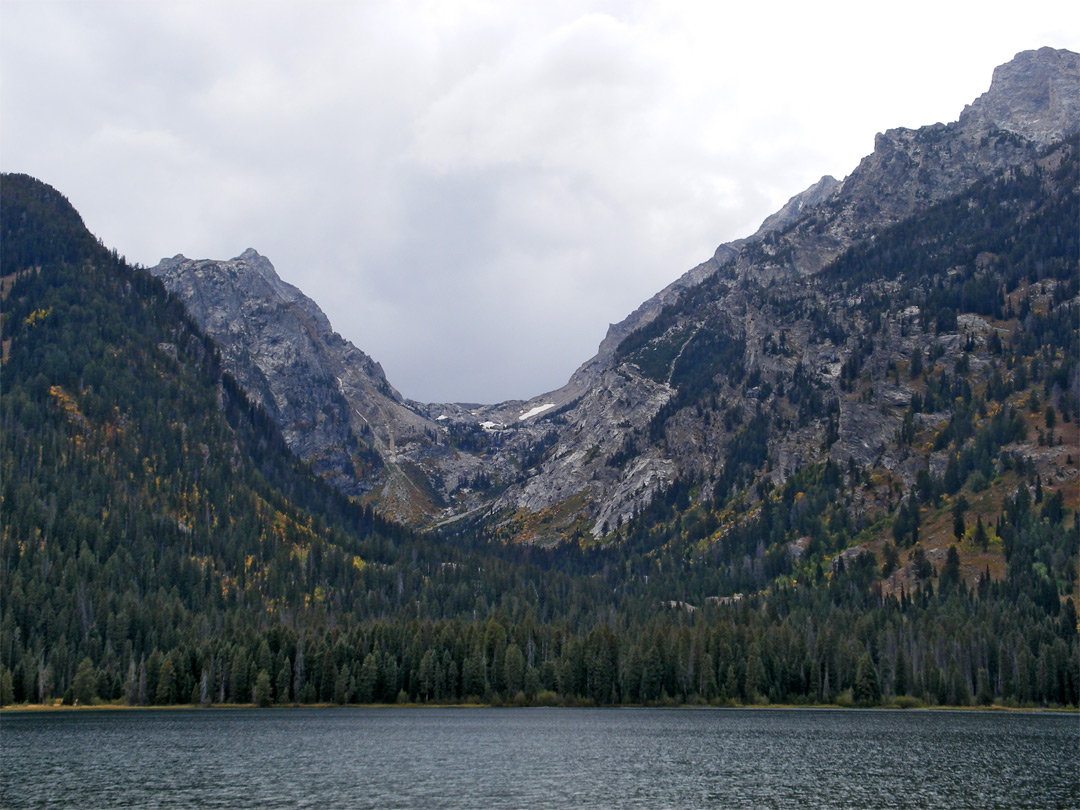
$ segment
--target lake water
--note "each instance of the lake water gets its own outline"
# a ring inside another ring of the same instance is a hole
[[[402,808],[902,808],[1080,808],[1080,719],[1075,715],[909,711],[614,709],[342,709],[109,711],[8,713],[0,717],[0,801],[5,808]]]

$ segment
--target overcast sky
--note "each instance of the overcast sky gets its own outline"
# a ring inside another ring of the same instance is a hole
[[[253,246],[325,310],[336,330],[383,364],[391,383],[407,397],[424,401],[494,401],[530,397],[560,386],[595,350],[609,325],[713,252],[717,244],[747,235],[786,200],[827,173],[842,179],[872,149],[875,132],[951,120],[989,86],[992,70],[1021,50],[1047,45],[1080,50],[1080,18],[1071,2],[740,3],[692,2],[560,2],[155,2],[0,0],[0,168],[33,174],[66,194],[95,234],[133,261],[153,266],[161,257],[230,258]]]

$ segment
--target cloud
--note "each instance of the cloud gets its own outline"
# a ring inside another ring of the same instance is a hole
[[[611,148],[613,140],[626,138],[647,113],[661,90],[628,26],[606,16],[590,14],[551,31],[547,36],[524,43],[523,48],[504,51],[496,62],[485,62],[434,100],[419,123],[413,150],[419,161],[435,169],[460,171],[479,166],[506,163],[534,163],[542,167],[594,172],[606,168],[597,153]]]
[[[543,4],[406,0],[402,2],[96,2],[8,0],[0,33],[0,156],[4,170],[32,172],[68,195],[96,234],[132,259],[150,265],[163,256],[231,257],[252,246],[325,309],[336,329],[384,365],[392,383],[407,396],[428,401],[524,399],[560,385],[594,351],[606,328],[726,241],[746,235],[789,197],[827,173],[843,176],[870,150],[877,130],[951,120],[988,85],[992,69],[1022,49],[1046,44],[1077,49],[1080,30],[1065,2],[1034,0],[1018,18],[1003,2],[982,3],[977,10],[920,0],[880,10],[847,3],[706,4],[689,0],[556,0]]]

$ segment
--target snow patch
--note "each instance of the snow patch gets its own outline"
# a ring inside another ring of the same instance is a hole
[[[554,403],[547,403],[535,407],[526,412],[522,413],[518,418],[519,421],[523,421],[539,414],[556,406]]]

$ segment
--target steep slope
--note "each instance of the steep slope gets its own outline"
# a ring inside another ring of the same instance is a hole
[[[814,299],[818,273],[852,247],[876,236],[881,230],[960,193],[992,173],[1033,161],[1043,145],[1080,130],[1075,100],[1080,96],[1080,56],[1047,49],[1019,55],[1013,62],[996,70],[990,91],[966,109],[959,122],[914,130],[894,129],[878,137],[875,149],[844,182],[812,188],[810,200],[797,199],[784,208],[793,214],[773,220],[751,239],[721,247],[713,259],[694,269],[611,329],[598,357],[583,367],[586,380],[579,404],[564,416],[571,429],[561,430],[548,459],[524,485],[510,489],[499,502],[501,507],[532,512],[555,505],[573,491],[585,492],[583,510],[594,537],[641,509],[657,492],[680,478],[719,480],[734,430],[715,428],[713,400],[728,398],[724,409],[753,413],[761,396],[758,381],[764,373],[772,386],[791,386],[797,373],[836,395],[842,366],[860,349],[857,329],[840,334],[815,333],[807,314],[827,319],[836,301],[817,300],[810,312],[769,313],[769,297]],[[865,416],[889,401],[878,396],[864,408],[846,407],[841,416],[841,442],[831,453],[846,460],[848,454],[869,462],[863,443],[878,445],[881,435],[864,435]],[[793,467],[818,455],[807,451],[814,440],[783,429],[769,434],[770,459],[779,481]],[[817,413],[815,423],[822,438],[828,433],[826,414]],[[785,361],[776,360],[781,339]],[[744,374],[754,383],[744,386],[738,378]]]
[[[219,354],[158,282],[101,246],[86,230],[76,212],[57,191],[25,175],[2,176],[3,341],[3,541],[5,589],[19,608],[20,576],[36,569],[59,588],[79,588],[84,636],[111,613],[142,611],[179,587],[165,602],[186,615],[243,604],[258,611],[315,591],[353,593],[348,576],[328,579],[301,561],[315,543],[345,567],[379,531],[387,538],[404,535],[318,479],[290,452],[272,420],[250,404],[235,381],[222,372]]]
[[[370,501],[391,517],[425,525],[435,516],[451,514],[450,503],[456,501],[464,508],[486,502],[483,493],[498,482],[518,475],[514,460],[487,452],[490,441],[482,425],[488,422],[486,410],[455,405],[424,405],[403,399],[389,384],[380,366],[334,331],[320,308],[293,286],[281,281],[269,260],[250,249],[230,261],[192,260],[180,255],[160,262],[150,272],[161,279],[169,290],[183,299],[193,319],[220,347],[226,368],[241,382],[247,392],[276,419],[291,448],[343,491]]]
[[[163,261],[152,270],[169,288],[183,298],[192,317],[219,344],[228,370],[279,424],[290,446],[348,494],[359,494],[371,488],[373,482],[385,479],[384,457],[389,464],[397,448],[422,439],[435,427],[408,408],[388,383],[379,365],[335,334],[322,311],[296,288],[280,280],[269,260],[250,249],[230,261],[192,261],[181,255]],[[371,451],[363,454],[364,439]]]
[[[923,518],[936,519],[922,537],[943,555],[953,536],[941,513],[941,496],[979,504],[979,516],[994,521],[1016,489],[1036,485],[1059,494],[1070,505],[1077,501],[1076,415],[1080,394],[1078,314],[1080,310],[1077,221],[1080,211],[1076,138],[1055,145],[1032,162],[976,183],[971,189],[875,234],[875,239],[848,250],[807,284],[762,282],[719,275],[690,300],[657,320],[655,333],[620,347],[628,362],[648,363],[653,355],[672,348],[670,336],[696,330],[670,374],[683,383],[672,406],[650,426],[652,442],[680,456],[684,480],[672,492],[697,489],[679,510],[711,516],[712,525],[696,529],[703,543],[723,543],[726,531],[769,505],[771,489],[824,462],[842,471],[848,485],[843,520],[868,531],[859,542],[892,538],[911,544]],[[735,362],[717,362],[717,346],[736,342]],[[698,341],[700,334],[725,335],[711,347]],[[909,512],[895,512],[903,499]]]

